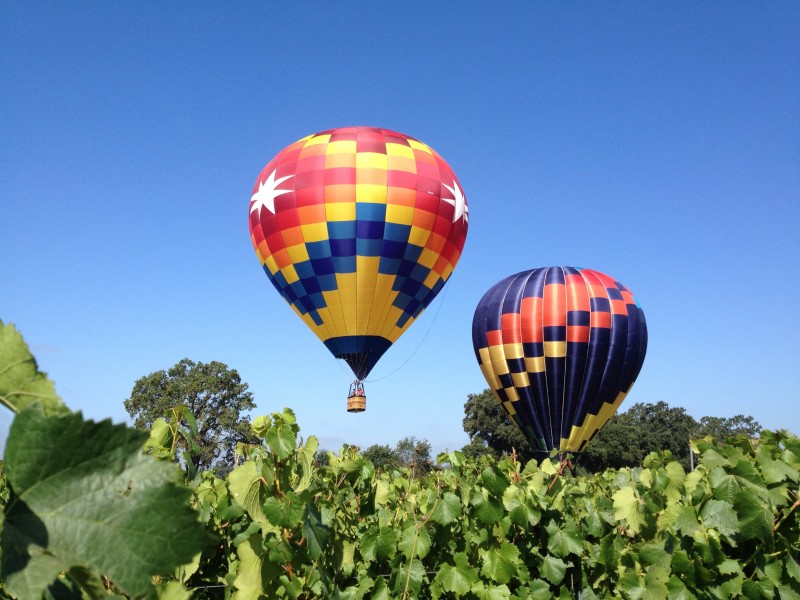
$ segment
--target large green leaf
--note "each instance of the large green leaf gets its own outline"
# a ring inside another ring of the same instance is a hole
[[[560,584],[563,580],[566,574],[568,564],[560,558],[547,555],[543,560],[540,573],[545,579],[556,585]]]
[[[308,504],[304,517],[303,528],[303,534],[307,542],[308,552],[311,559],[315,560],[323,554],[326,542],[329,536],[330,532],[329,528],[323,524],[319,510],[312,504]]]
[[[367,561],[382,560],[386,558],[390,558],[394,556],[398,539],[396,530],[386,527],[380,529],[376,526],[372,526],[361,538],[360,551],[363,559]]]
[[[630,530],[635,533],[638,533],[645,521],[643,505],[635,490],[631,487],[624,487],[613,494],[614,515],[618,520],[625,519],[627,522]]]
[[[152,589],[151,578],[155,574],[168,575],[178,566],[189,562],[208,542],[207,535],[188,505],[190,490],[175,483],[176,465],[155,460],[141,451],[148,434],[109,422],[85,421],[80,414],[45,416],[40,405],[33,405],[20,413],[12,423],[6,447],[5,463],[8,480],[14,494],[5,509],[0,574],[11,592],[21,598],[38,598],[59,572],[78,566],[88,567],[108,577],[129,595],[141,595]]]
[[[424,526],[418,526],[412,521],[403,531],[401,535],[398,547],[405,556],[410,559],[416,556],[423,559],[431,549],[431,540],[430,535]]]
[[[482,564],[481,573],[496,582],[500,584],[506,583],[516,574],[519,562],[519,550],[512,544],[503,542],[498,548],[489,548],[482,556]]]
[[[486,584],[481,581],[477,581],[472,587],[470,591],[474,595],[480,600],[508,600],[512,597],[509,589],[505,584],[499,585]]]
[[[551,520],[545,528],[548,534],[547,546],[550,553],[558,557],[565,557],[571,553],[579,557],[583,550],[583,538],[577,526],[571,523],[565,524],[563,528],[559,528],[555,520]]]
[[[773,458],[768,447],[762,446],[758,449],[757,456],[757,462],[759,463],[765,481],[769,484],[782,482],[787,478],[796,483],[800,477],[799,471],[782,460]]]
[[[266,517],[269,522],[281,528],[294,528],[301,522],[305,508],[305,504],[301,498],[293,492],[289,492],[281,498],[273,496],[267,497],[263,504],[263,510]]]
[[[251,519],[256,522],[266,524],[267,518],[264,512],[263,505],[268,495],[261,472],[255,460],[249,460],[234,468],[228,476],[228,483],[230,491],[235,501],[246,510]]]
[[[474,513],[479,521],[487,525],[492,525],[499,522],[503,517],[503,507],[500,503],[492,497],[486,498],[480,489],[474,490],[470,503],[474,506]]]
[[[269,581],[278,576],[278,567],[269,561],[263,548],[262,539],[259,534],[253,534],[237,546],[238,564],[235,579],[233,583],[236,591],[233,595],[233,600],[256,600],[261,596]]]
[[[525,498],[525,494],[523,490],[515,486],[508,486],[503,495],[503,504],[512,522],[520,527],[525,528],[538,524],[541,517],[541,512],[530,502]]]
[[[461,512],[461,504],[457,496],[451,492],[445,492],[441,498],[437,503],[431,514],[431,520],[442,525],[446,525],[452,522],[460,516]]]
[[[464,553],[456,553],[453,557],[456,566],[446,563],[440,566],[436,579],[445,591],[452,592],[458,597],[465,595],[469,592],[471,587],[478,579],[478,572],[468,564],[468,559]]]
[[[703,523],[706,527],[715,529],[724,535],[732,536],[739,532],[739,522],[733,507],[730,503],[713,499],[706,502],[700,513],[700,517]]]
[[[421,586],[426,574],[425,568],[419,560],[412,560],[410,563],[402,564],[395,570],[394,579],[395,584],[393,590],[396,597],[417,598]]]
[[[494,495],[502,496],[505,490],[508,486],[509,482],[505,475],[496,468],[487,467],[482,471],[480,479],[484,486]]]
[[[764,541],[772,538],[773,515],[764,501],[751,489],[744,489],[735,497],[734,506],[738,515],[741,535],[746,539],[752,539]]]
[[[4,324],[0,320],[0,402],[13,411],[18,413],[30,404],[39,402],[45,415],[66,413],[68,410],[56,393],[52,382],[47,378],[46,374],[39,371],[36,363],[20,333],[10,324]]]

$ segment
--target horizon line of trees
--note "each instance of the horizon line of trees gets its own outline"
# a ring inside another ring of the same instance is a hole
[[[149,430],[157,418],[174,419],[179,415],[180,426],[193,432],[174,447],[174,459],[191,461],[196,470],[213,470],[222,477],[235,466],[237,443],[257,443],[249,418],[243,413],[256,407],[247,383],[242,381],[237,371],[220,362],[201,363],[184,358],[169,369],[152,373],[137,380],[124,406],[138,429]],[[706,416],[697,421],[681,407],[670,407],[664,400],[654,403],[638,403],[615,415],[574,460],[578,468],[592,472],[638,466],[650,452],[668,450],[688,471],[690,464],[689,440],[709,436],[722,440],[739,435],[757,437],[762,427],[752,416],[738,415],[729,418]],[[468,457],[490,455],[496,458],[514,452],[521,461],[539,458],[497,401],[489,388],[477,394],[468,394],[464,407],[463,428],[471,441],[460,450]],[[400,439],[393,448],[387,444],[374,444],[360,451],[377,469],[386,470],[409,467],[419,476],[434,469],[429,440],[410,436]],[[318,465],[327,462],[327,452],[319,450],[316,459]]]

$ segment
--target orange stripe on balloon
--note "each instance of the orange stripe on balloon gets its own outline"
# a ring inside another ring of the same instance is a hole
[[[501,317],[501,321],[502,339],[504,344],[517,343],[522,342],[521,338],[520,323],[521,321],[519,313],[504,313]]]
[[[521,324],[520,324],[522,343],[534,343],[543,341],[543,333],[541,323],[540,314],[542,298],[536,297],[527,297],[522,299],[520,306]]]
[[[281,248],[272,255],[279,269],[282,269],[291,264],[291,260],[285,248]]]
[[[487,341],[489,347],[497,346],[502,344],[502,335],[500,330],[487,331]]]
[[[356,168],[356,157],[355,153],[335,153],[333,154],[326,154],[325,161],[325,169],[338,168]]]
[[[350,202],[354,202],[356,185],[354,184],[333,184],[333,185],[324,185],[325,203]]]
[[[604,311],[593,311],[590,316],[590,326],[596,328],[611,328],[611,313]]]
[[[628,315],[626,304],[624,300],[614,299],[610,299],[611,310],[612,314],[621,315]]]
[[[326,221],[326,210],[324,204],[316,204],[313,205],[298,207],[297,211],[300,222],[305,225],[320,223]]]
[[[363,167],[356,170],[356,178],[358,184],[386,185],[387,181],[387,173],[386,169],[376,168],[365,168]]]
[[[590,301],[589,296],[584,279],[579,275],[568,275],[566,279],[567,281],[566,289],[567,295],[567,305],[568,311],[583,311],[588,312],[590,309]]]
[[[566,324],[566,307],[565,286],[562,284],[548,284],[544,286],[544,299],[543,326],[562,326]]]
[[[588,343],[589,339],[589,326],[567,326],[567,342],[571,342]]]
[[[293,246],[304,243],[304,240],[301,227],[299,226],[285,229],[281,232],[285,246],[288,247]]]

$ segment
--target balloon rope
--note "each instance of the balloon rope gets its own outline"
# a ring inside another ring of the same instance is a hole
[[[403,368],[414,356],[422,346],[432,329],[433,325],[436,321],[449,289],[447,283],[451,282],[454,277],[454,272],[445,284],[441,299],[435,313],[432,321],[418,345],[402,364],[392,371],[380,378],[365,380],[368,383],[372,383],[380,381],[393,375]]]

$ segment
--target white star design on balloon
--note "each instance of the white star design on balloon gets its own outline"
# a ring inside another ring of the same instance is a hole
[[[468,207],[464,196],[457,183],[454,180],[453,184],[454,188],[444,184],[444,187],[448,189],[453,195],[455,199],[442,198],[443,201],[450,204],[455,208],[454,212],[453,221],[454,223],[463,216],[465,222],[468,222]]]
[[[264,207],[270,212],[275,214],[275,208],[274,203],[276,197],[293,190],[281,190],[276,188],[284,181],[292,177],[292,175],[286,176],[276,180],[275,177],[276,171],[273,171],[266,180],[260,182],[258,191],[252,195],[251,200],[252,204],[250,210],[251,213],[257,210],[260,218],[261,208]]]

